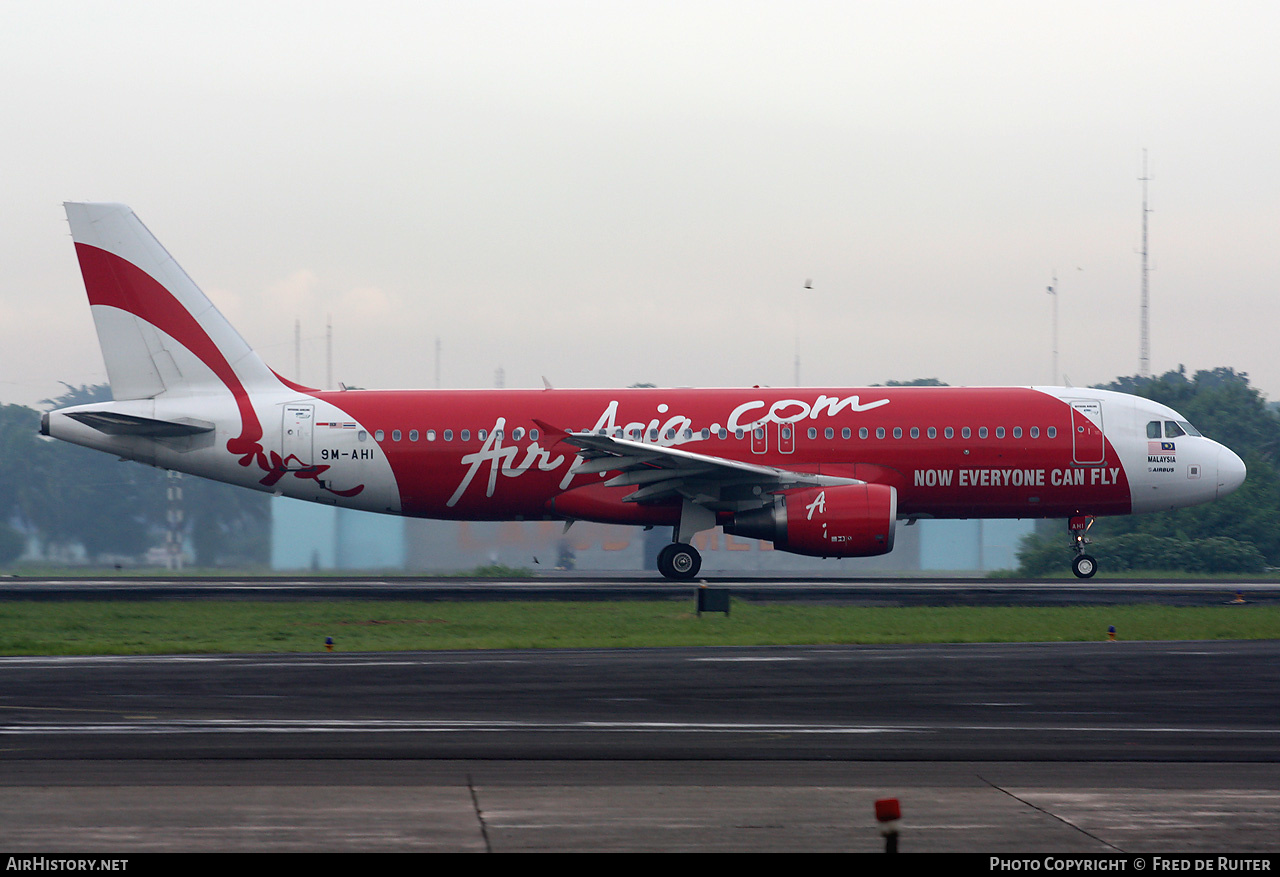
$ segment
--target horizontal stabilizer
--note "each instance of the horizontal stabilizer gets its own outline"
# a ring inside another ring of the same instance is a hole
[[[108,435],[116,436],[175,437],[189,436],[213,431],[215,427],[214,423],[188,418],[182,418],[175,420],[161,420],[113,412],[99,411],[86,411],[82,412],[68,412],[67,416]]]

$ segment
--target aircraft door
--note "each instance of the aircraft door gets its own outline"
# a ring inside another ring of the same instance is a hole
[[[1079,464],[1102,464],[1105,460],[1105,442],[1101,402],[1094,400],[1077,400],[1072,402],[1072,418],[1073,460]]]
[[[297,403],[284,405],[282,431],[282,455],[286,467],[291,469],[313,465],[313,443],[314,405]]]

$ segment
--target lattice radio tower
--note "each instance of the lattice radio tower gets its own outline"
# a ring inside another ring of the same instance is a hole
[[[1139,376],[1145,378],[1150,377],[1149,312],[1148,215],[1151,211],[1148,206],[1148,183],[1150,179],[1147,172],[1147,150],[1143,149],[1143,172],[1140,178],[1142,185],[1142,244],[1141,255],[1142,259],[1140,321],[1140,353]]]

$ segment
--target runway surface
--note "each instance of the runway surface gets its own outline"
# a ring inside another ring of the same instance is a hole
[[[871,802],[892,795],[904,803],[903,850],[991,852],[1276,852],[1280,827],[1280,641],[610,650],[401,654],[0,659],[0,846],[29,851],[262,850],[735,850],[739,851],[878,850]]]
[[[881,578],[847,579],[811,577],[701,577],[695,582],[675,583],[650,575],[604,577],[564,573],[517,579],[450,577],[334,577],[186,578],[166,576],[111,578],[0,578],[0,600],[149,600],[172,599],[271,600],[357,599],[366,600],[585,600],[688,600],[699,585],[729,589],[735,600],[871,605],[1106,605],[1158,602],[1164,605],[1217,605],[1243,594],[1250,603],[1280,604],[1280,581],[1158,580],[1026,580],[974,578]]]

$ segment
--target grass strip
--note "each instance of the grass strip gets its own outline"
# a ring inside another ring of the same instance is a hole
[[[1118,640],[1280,639],[1280,607],[1250,604],[1195,607],[1144,605],[1089,607],[852,607],[734,602],[731,614],[696,614],[692,601],[572,602],[379,602],[366,601],[260,602],[245,601],[67,602],[0,603],[0,655],[106,655],[324,652],[326,637],[333,637],[336,651],[649,647],[923,643],[1096,641],[1108,639],[1108,628],[1115,625]]]

